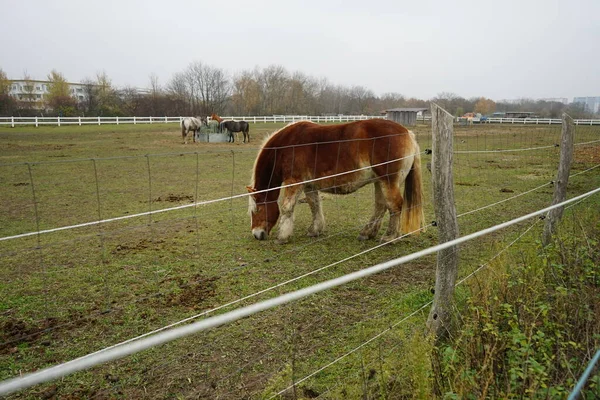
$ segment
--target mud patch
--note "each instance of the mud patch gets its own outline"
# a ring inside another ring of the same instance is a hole
[[[172,306],[181,306],[190,307],[195,309],[202,308],[202,305],[209,299],[215,296],[216,292],[216,285],[217,277],[208,277],[198,274],[186,280],[178,279],[177,282],[180,290],[166,295],[163,299],[165,305]]]
[[[181,195],[169,194],[169,195],[162,197],[164,196],[159,196],[159,197],[153,200],[153,202],[182,202],[187,201],[193,204],[194,200],[194,199],[192,195]]]
[[[34,323],[21,320],[17,318],[9,318],[0,324],[0,352],[4,352],[8,349],[9,353],[15,352],[18,345],[35,341],[41,336],[50,332],[55,333],[72,329],[84,325],[90,317],[80,312],[73,312],[67,316],[59,318],[50,317]],[[41,345],[46,346],[51,343],[48,341],[42,341]]]
[[[14,183],[13,186],[17,187],[24,186],[28,186],[31,184],[27,182],[20,182],[18,183]]]
[[[118,244],[112,252],[112,254],[134,251],[144,250],[150,248],[154,248],[158,249],[155,245],[164,243],[164,240],[159,240],[161,239],[150,241],[152,240],[144,239],[135,244]]]

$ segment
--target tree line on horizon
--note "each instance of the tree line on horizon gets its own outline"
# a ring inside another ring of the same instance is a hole
[[[564,104],[560,102],[526,99],[515,102],[497,102],[484,97],[465,98],[450,92],[442,92],[432,99],[424,100],[391,92],[378,96],[371,90],[360,85],[348,86],[332,84],[327,78],[316,78],[300,72],[291,72],[279,65],[272,65],[262,68],[258,67],[230,76],[222,69],[195,60],[182,71],[175,73],[166,84],[161,85],[155,74],[149,76],[149,89],[143,92],[131,86],[116,88],[105,72],[98,72],[94,78],[87,78],[80,82],[83,87],[83,100],[79,101],[71,95],[68,82],[62,73],[53,69],[47,77],[48,89],[43,102],[37,101],[32,78],[26,72],[22,80],[26,82],[24,93],[25,99],[20,101],[9,95],[11,82],[0,67],[0,116],[7,116],[141,116],[201,116],[213,114],[247,116],[274,115],[378,115],[386,109],[402,107],[429,108],[430,101],[434,101],[453,115],[460,116],[469,111],[489,115],[497,111],[523,111],[532,112],[541,117],[559,118],[564,111],[574,118],[591,118],[591,114],[586,112],[582,104]]]

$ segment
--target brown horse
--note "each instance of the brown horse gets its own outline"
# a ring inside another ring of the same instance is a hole
[[[381,241],[391,241],[399,236],[400,224],[404,232],[416,231],[423,226],[422,192],[420,150],[413,133],[395,122],[379,119],[342,124],[321,126],[307,121],[292,123],[268,137],[261,147],[255,161],[251,186],[246,187],[250,193],[249,206],[252,233],[256,239],[265,240],[281,215],[279,223],[278,242],[283,243],[288,241],[293,232],[294,207],[303,190],[312,213],[313,221],[308,230],[308,236],[317,236],[323,232],[325,225],[322,208],[318,191],[339,194],[352,193],[368,183],[375,183],[375,209],[371,218],[359,235],[360,240],[372,239],[378,234],[385,211],[390,211],[390,219],[387,231]],[[284,186],[280,205],[278,201],[281,186]],[[404,199],[399,189],[404,181]]]
[[[220,116],[214,113],[212,113],[210,119],[219,122],[219,124],[224,121]]]

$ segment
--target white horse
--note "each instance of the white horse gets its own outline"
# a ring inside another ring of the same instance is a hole
[[[184,144],[187,144],[187,133],[191,131],[193,134],[193,141],[196,142],[196,136],[201,127],[203,123],[200,118],[192,117],[188,117],[181,120],[181,131]]]

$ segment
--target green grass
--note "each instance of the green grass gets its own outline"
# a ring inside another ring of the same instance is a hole
[[[251,236],[245,198],[59,232],[0,242],[0,380],[78,357],[220,305],[373,247],[377,242],[360,242],[355,238],[372,210],[372,188],[368,187],[350,196],[325,198],[326,236],[316,239],[303,236],[311,215],[306,205],[297,205],[295,238],[283,247],[271,240],[259,243]],[[55,390],[59,396],[88,397],[189,397],[254,398],[278,391],[377,334],[430,300],[435,270],[435,257],[427,257],[412,263],[209,332],[203,333],[15,395],[31,399]],[[251,144],[183,144],[176,124],[0,128],[0,237],[108,218],[118,217],[244,193],[261,137],[283,124],[251,124]],[[556,178],[558,148],[519,153],[455,154],[455,184],[458,214],[525,192]],[[412,332],[421,330],[428,309],[363,351],[350,357],[305,382],[296,394],[300,397],[323,392],[343,381],[328,397],[354,397],[370,374],[388,381],[378,391],[400,391],[405,382],[395,376],[390,353],[413,340]],[[545,146],[557,143],[561,127],[482,126],[455,128],[456,150],[482,150]],[[436,244],[437,231],[431,227],[427,232],[381,248],[241,304],[248,304],[422,249]],[[458,218],[462,235],[538,209],[550,203],[552,187],[547,187],[481,212]],[[460,277],[467,274],[509,242],[525,226],[520,226],[461,247]],[[599,164],[598,146],[577,147],[573,174]],[[595,170],[570,180],[573,196],[599,186],[600,174]],[[424,167],[426,219],[432,222],[430,175]],[[576,142],[598,139],[598,130],[579,127]],[[415,127],[422,149],[431,147],[428,126]],[[418,368],[408,374],[419,375]]]

